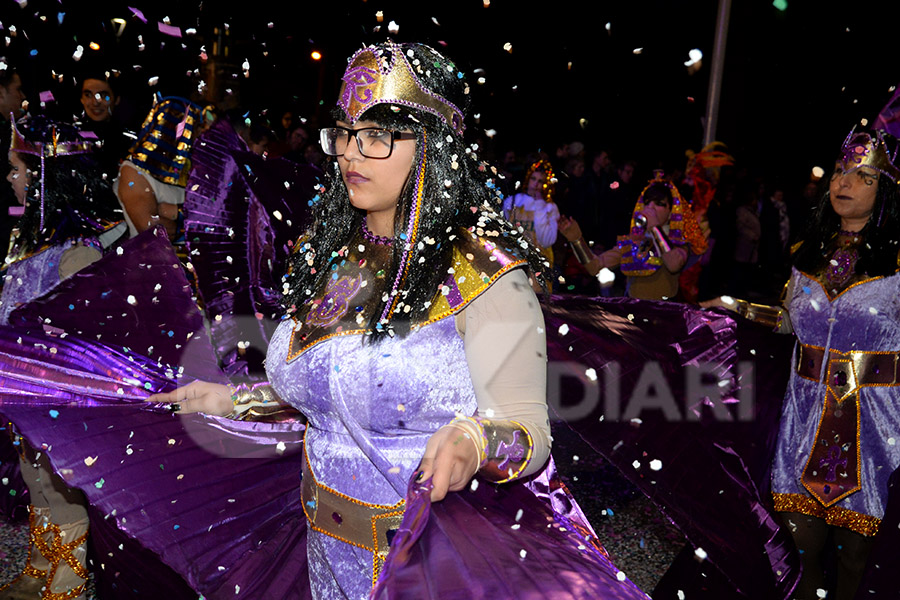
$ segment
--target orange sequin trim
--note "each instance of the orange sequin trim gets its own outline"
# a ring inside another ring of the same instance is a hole
[[[810,496],[802,494],[786,493],[773,493],[775,511],[782,512],[795,512],[819,518],[831,525],[845,528],[865,536],[874,536],[878,531],[881,519],[834,505],[827,508]]]

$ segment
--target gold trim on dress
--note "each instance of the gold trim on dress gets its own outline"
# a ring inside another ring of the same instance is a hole
[[[823,519],[827,524],[845,528],[865,536],[874,536],[878,531],[882,519],[834,505],[827,508],[811,497],[803,494],[787,493],[773,493],[774,507],[777,512],[795,512]]]

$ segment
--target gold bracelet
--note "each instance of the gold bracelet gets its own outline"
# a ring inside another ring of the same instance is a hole
[[[253,384],[251,387],[246,384],[241,384],[235,387],[231,387],[233,408],[231,412],[226,417],[232,419],[242,420],[246,417],[249,417],[254,408],[263,406],[270,407],[280,407],[280,400],[271,386],[266,382]]]
[[[589,263],[594,257],[594,255],[582,236],[576,240],[569,243],[576,258],[580,264],[585,265]]]
[[[666,237],[659,227],[652,227],[651,232],[653,237],[656,242],[660,255],[667,253],[671,250],[671,245]]]

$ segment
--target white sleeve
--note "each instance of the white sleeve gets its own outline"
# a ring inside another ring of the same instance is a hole
[[[496,421],[514,420],[527,430],[533,442],[532,457],[524,471],[518,476],[527,476],[541,469],[549,456],[551,443],[546,394],[547,361],[544,322],[539,303],[523,269],[515,269],[501,277],[480,296],[464,309],[464,342],[467,361],[478,404],[478,416]]]
[[[535,232],[538,245],[544,248],[552,246],[556,241],[558,233],[558,223],[560,215],[557,205],[553,203],[545,202],[536,202],[535,205],[544,204],[535,211]]]

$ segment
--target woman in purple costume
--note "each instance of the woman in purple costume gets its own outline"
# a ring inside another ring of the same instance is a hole
[[[797,335],[791,376],[784,403],[772,477],[773,501],[801,552],[803,575],[794,597],[802,600],[819,598],[827,586],[821,561],[829,543],[833,543],[838,559],[835,597],[841,600],[853,598],[863,576],[867,559],[887,505],[888,479],[900,463],[900,407],[897,403],[900,353],[900,275],[897,270],[900,233],[900,174],[897,139],[882,132],[853,132],[845,139],[826,193],[817,208],[807,236],[793,251],[794,270],[786,289],[785,311],[723,297],[723,305]]]
[[[476,157],[477,145],[465,146],[462,136],[470,89],[458,67],[427,45],[386,43],[361,49],[349,61],[335,114],[336,124],[319,132],[323,152],[333,157],[329,186],[314,199],[315,223],[297,245],[283,289],[288,314],[270,342],[267,364],[270,385],[235,387],[199,382],[150,399],[171,402],[174,410],[236,416],[273,402],[291,403],[308,418],[301,494],[309,530],[307,547],[310,581],[314,598],[366,598],[378,580],[404,513],[408,487],[427,486],[433,503],[481,481],[503,483],[538,473],[547,463],[551,441],[545,394],[546,352],[543,316],[529,280],[548,267],[532,244],[501,215],[501,199],[491,178],[497,171]],[[645,596],[604,558],[592,555],[594,573],[612,593],[601,597],[636,598]],[[572,586],[566,597],[586,597],[592,588],[575,572],[552,573]],[[462,596],[479,584],[470,572],[448,578]],[[504,585],[539,587],[538,581],[515,581]],[[525,561],[526,550],[515,549],[515,563]],[[470,552],[490,554],[493,549],[472,547]]]
[[[5,264],[4,282],[0,303],[0,325],[9,325],[11,312],[18,306],[49,292],[63,280],[101,257],[103,250],[115,242],[126,230],[110,187],[103,179],[93,153],[94,143],[73,126],[36,117],[18,127],[13,122],[9,180],[24,211],[14,230]],[[20,439],[20,468],[30,495],[30,546],[29,559],[23,575],[0,589],[0,598],[21,599],[54,598],[59,600],[83,597],[84,588],[87,521],[86,503],[80,491],[69,488],[53,471],[45,455]]]

